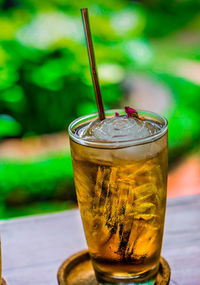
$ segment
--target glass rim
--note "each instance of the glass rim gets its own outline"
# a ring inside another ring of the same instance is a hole
[[[133,139],[128,139],[121,141],[108,142],[99,140],[93,141],[87,139],[81,138],[73,132],[74,127],[79,123],[84,122],[88,123],[95,120],[96,119],[98,119],[98,112],[92,113],[79,117],[71,122],[68,128],[68,132],[71,139],[77,143],[85,146],[97,148],[106,148],[110,149],[115,148],[121,148],[146,144],[157,140],[160,138],[167,132],[168,128],[168,121],[165,117],[160,114],[153,112],[150,111],[137,109],[137,112],[145,117],[145,114],[162,121],[163,125],[161,129],[156,133],[152,135],[143,138]],[[116,112],[122,112],[126,114],[124,110],[125,109],[111,109],[105,111],[105,115],[110,114],[108,113],[113,114]]]

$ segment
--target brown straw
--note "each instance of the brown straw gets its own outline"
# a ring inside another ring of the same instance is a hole
[[[103,103],[100,88],[97,71],[95,61],[94,51],[92,41],[91,33],[90,29],[88,13],[88,9],[86,8],[82,9],[81,10],[82,16],[86,40],[88,53],[90,64],[92,78],[95,94],[97,104],[99,115],[100,120],[106,119],[105,118],[104,108]]]

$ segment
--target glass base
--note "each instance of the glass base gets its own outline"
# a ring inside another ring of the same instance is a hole
[[[132,285],[154,285],[155,284],[155,280],[148,280],[150,281],[145,281],[141,283],[142,282],[137,283],[139,282],[135,283],[136,282],[127,283],[99,283],[99,285],[117,285],[115,284],[120,285],[125,285],[123,284]]]
[[[132,276],[129,274],[127,276],[123,276],[109,275],[99,271],[95,270],[95,274],[99,285],[117,285],[115,284],[122,285],[126,284],[129,285],[154,285],[155,283],[156,277],[158,270],[158,266],[154,267],[150,270],[140,275],[136,275]]]

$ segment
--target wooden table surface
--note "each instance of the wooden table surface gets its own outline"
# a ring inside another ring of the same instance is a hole
[[[82,228],[80,216],[78,210],[71,211],[55,214],[16,219],[0,222],[0,230],[2,241],[3,275],[9,285],[56,285],[57,281],[56,276],[58,268],[65,258],[78,251],[86,248],[86,245]],[[168,200],[164,239],[162,255],[168,260],[172,270],[172,278],[170,284],[179,285],[200,285],[200,195],[187,197],[177,198]]]

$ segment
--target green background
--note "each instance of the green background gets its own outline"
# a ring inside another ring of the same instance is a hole
[[[169,159],[171,167],[180,158],[192,150],[198,148],[200,135],[200,119],[199,115],[200,105],[200,81],[191,79],[187,76],[181,75],[176,69],[180,62],[188,62],[198,67],[200,59],[200,38],[197,33],[200,27],[199,3],[195,1],[150,1],[139,2],[115,0],[107,1],[66,1],[60,0],[38,1],[16,1],[12,0],[6,1],[0,0],[0,138],[1,142],[15,138],[22,141],[28,137],[36,137],[46,134],[66,132],[68,124],[76,117],[97,111],[96,110],[81,19],[80,8],[89,7],[90,20],[99,72],[104,104],[106,109],[122,107],[126,89],[124,85],[126,79],[137,74],[145,76],[150,80],[158,82],[168,90],[173,102],[166,107],[163,113],[169,119]],[[67,209],[77,205],[73,183],[73,175],[69,148],[65,152],[49,153],[40,157],[30,158],[0,158],[0,206],[1,218],[49,212]]]

